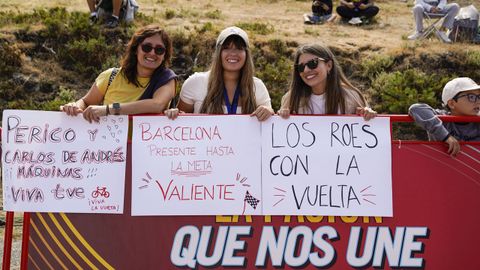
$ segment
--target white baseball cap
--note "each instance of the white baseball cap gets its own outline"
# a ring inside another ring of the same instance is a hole
[[[467,77],[460,77],[454,79],[450,81],[444,86],[442,94],[442,102],[446,105],[448,101],[454,97],[459,93],[464,91],[475,90],[480,89],[480,86],[471,79]]]
[[[249,41],[248,36],[246,32],[240,28],[235,26],[230,26],[232,27],[228,27],[221,31],[221,32],[218,37],[216,42],[216,46],[221,46],[227,38],[233,35],[236,35],[241,37],[245,43],[248,48],[249,46]]]

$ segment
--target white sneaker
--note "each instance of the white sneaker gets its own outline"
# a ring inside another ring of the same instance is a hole
[[[437,37],[445,43],[452,43],[451,39],[449,38],[445,32],[441,31],[436,31],[435,33]]]
[[[417,32],[417,31],[413,34],[408,36],[407,39],[410,40],[416,40],[420,38],[421,36],[422,38],[423,33],[421,32]]]
[[[348,21],[348,23],[354,25],[363,23],[362,22],[362,20],[358,17],[354,17]]]

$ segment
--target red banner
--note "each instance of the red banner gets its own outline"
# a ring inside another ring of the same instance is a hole
[[[393,218],[312,216],[248,216],[130,217],[131,170],[127,170],[124,215],[62,214],[35,213],[31,217],[28,264],[30,269],[72,269],[76,268],[157,269],[227,267],[232,269],[277,268],[300,268],[311,269],[320,267],[333,269],[364,268],[480,269],[476,246],[480,241],[480,214],[480,144],[476,143],[462,145],[462,152],[455,158],[448,156],[444,145],[426,143],[400,143],[392,144],[393,174]],[[131,156],[126,167],[131,169]]]

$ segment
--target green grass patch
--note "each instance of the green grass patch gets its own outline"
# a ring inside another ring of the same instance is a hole
[[[268,23],[262,23],[256,22],[252,23],[240,22],[242,23],[237,23],[237,26],[245,30],[247,30],[257,34],[264,35],[272,34],[275,31],[274,26]]]

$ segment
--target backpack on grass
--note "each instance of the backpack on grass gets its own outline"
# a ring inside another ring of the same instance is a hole
[[[449,35],[450,39],[455,42],[474,42],[479,37],[477,37],[479,29],[479,18],[480,16],[478,10],[472,5],[465,7],[461,8],[458,14],[455,18],[454,24],[452,30]]]

